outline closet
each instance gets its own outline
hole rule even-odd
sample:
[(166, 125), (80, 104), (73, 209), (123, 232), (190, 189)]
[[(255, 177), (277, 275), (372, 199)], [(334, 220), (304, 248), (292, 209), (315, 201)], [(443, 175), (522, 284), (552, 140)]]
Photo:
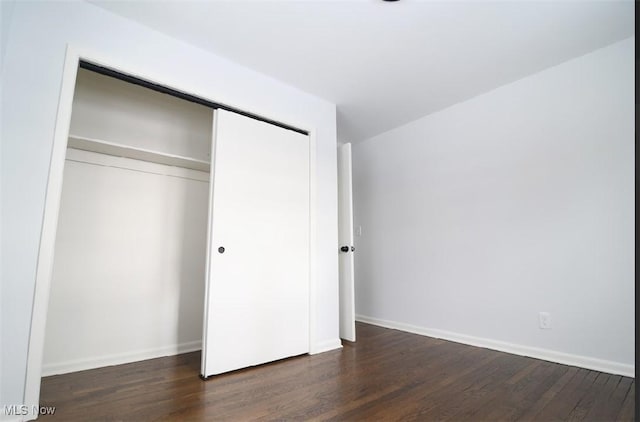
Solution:
[(63, 373), (203, 349), (201, 373), (204, 377), (309, 352), (309, 136), (228, 110), (216, 109), (81, 68), (76, 81), (59, 216), (44, 351), (43, 375)]

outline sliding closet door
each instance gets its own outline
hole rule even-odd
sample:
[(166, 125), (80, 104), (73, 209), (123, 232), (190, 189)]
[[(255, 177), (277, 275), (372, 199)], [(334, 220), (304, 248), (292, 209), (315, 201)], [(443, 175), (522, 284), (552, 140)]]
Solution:
[(214, 120), (209, 247), (202, 362), (202, 376), (208, 376), (305, 353), (309, 349), (309, 136), (229, 112), (217, 110)]

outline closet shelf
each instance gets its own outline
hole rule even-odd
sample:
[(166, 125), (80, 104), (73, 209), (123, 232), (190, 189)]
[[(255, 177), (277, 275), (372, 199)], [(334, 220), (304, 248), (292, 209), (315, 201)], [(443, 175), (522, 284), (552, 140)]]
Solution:
[(210, 171), (210, 162), (189, 157), (170, 154), (139, 148), (111, 142), (74, 135), (69, 135), (67, 147), (93, 152), (120, 157), (128, 158), (179, 167), (208, 172)]

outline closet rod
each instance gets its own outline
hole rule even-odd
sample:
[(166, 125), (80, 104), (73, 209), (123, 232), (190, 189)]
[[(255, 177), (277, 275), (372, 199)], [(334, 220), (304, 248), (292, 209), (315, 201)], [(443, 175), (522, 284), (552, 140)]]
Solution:
[(217, 103), (212, 102), (162, 85), (157, 84), (132, 76), (101, 66), (81, 60), (78, 67), (91, 71), (137, 85), (162, 93), (166, 94), (188, 101), (214, 109), (221, 109), (232, 112), (257, 120), (305, 135), (309, 134), (308, 132), (276, 121), (272, 120), (241, 110)]

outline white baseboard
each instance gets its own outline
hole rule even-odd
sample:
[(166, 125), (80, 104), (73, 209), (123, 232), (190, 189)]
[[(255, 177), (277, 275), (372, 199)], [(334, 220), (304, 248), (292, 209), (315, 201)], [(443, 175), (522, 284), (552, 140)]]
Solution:
[(168, 346), (131, 352), (102, 356), (55, 363), (50, 363), (43, 366), (42, 377), (46, 376), (62, 374), (103, 367), (134, 362), (161, 357), (174, 355), (196, 351), (201, 349), (201, 341), (194, 341)]
[(342, 344), (339, 338), (334, 339), (321, 342), (316, 343), (316, 345), (315, 350), (311, 353), (309, 354), (317, 354), (333, 350), (342, 348)]
[(571, 354), (545, 349), (515, 344), (441, 330), (427, 328), (399, 322), (386, 320), (356, 314), (356, 320), (362, 322), (374, 325), (403, 331), (421, 335), (499, 351), (558, 363), (602, 372), (635, 378), (635, 366), (631, 365), (584, 356)]

